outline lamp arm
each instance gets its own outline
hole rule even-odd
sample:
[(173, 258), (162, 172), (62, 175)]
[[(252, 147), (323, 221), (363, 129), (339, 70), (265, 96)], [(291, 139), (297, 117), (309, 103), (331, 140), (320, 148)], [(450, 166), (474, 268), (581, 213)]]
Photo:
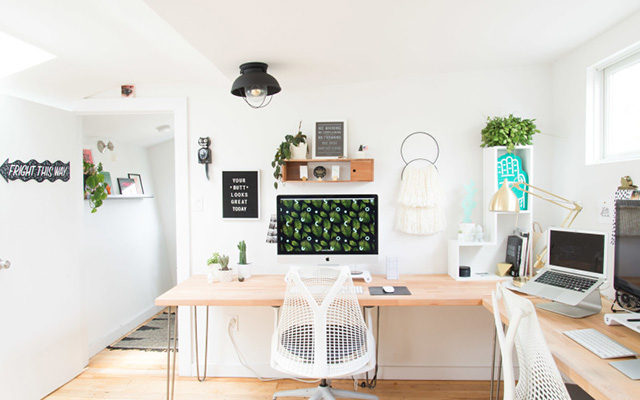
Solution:
[[(582, 206), (575, 201), (567, 199), (555, 194), (530, 184), (525, 182), (514, 182), (513, 187), (518, 189), (533, 196), (549, 202), (556, 205), (569, 210), (574, 211), (580, 212), (582, 210)], [(553, 198), (549, 198), (532, 191), (529, 189), (534, 189), (552, 197)]]

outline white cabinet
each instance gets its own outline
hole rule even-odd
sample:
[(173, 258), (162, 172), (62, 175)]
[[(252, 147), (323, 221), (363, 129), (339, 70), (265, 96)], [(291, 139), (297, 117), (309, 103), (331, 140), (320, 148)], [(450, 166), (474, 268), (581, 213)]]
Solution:
[[(498, 174), (498, 159), (508, 153), (506, 147), (491, 147), (483, 150), (482, 220), (482, 226), (485, 233), (485, 241), (464, 243), (454, 239), (450, 240), (448, 244), (448, 274), (455, 279), (462, 280), (497, 279), (497, 262), (504, 262), (507, 236), (513, 233), (516, 228), (526, 231), (531, 231), (533, 206), (531, 196), (528, 195), (527, 208), (518, 214), (508, 214), (489, 212), (489, 203), (492, 196), (499, 189)], [(527, 173), (529, 183), (533, 183), (533, 146), (516, 147), (513, 153), (521, 160), (521, 169)], [(471, 270), (471, 277), (459, 277), (459, 266), (469, 266)], [(510, 163), (509, 168), (513, 167)]]

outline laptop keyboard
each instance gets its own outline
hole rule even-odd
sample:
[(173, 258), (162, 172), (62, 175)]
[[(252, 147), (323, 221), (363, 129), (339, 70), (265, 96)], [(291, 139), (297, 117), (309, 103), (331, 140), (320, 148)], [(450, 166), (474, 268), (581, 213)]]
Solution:
[(589, 278), (566, 274), (560, 273), (553, 271), (545, 271), (540, 277), (536, 279), (537, 283), (545, 284), (580, 292), (584, 292), (592, 287), (597, 281), (597, 280)]

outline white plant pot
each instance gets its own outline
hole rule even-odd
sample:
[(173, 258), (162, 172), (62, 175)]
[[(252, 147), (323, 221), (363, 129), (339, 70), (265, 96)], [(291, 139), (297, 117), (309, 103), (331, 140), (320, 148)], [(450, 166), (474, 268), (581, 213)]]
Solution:
[(233, 280), (233, 270), (229, 269), (230, 270), (218, 270), (217, 273), (218, 280), (223, 283), (226, 282), (232, 282)]
[(297, 160), (300, 159), (306, 159), (307, 157), (307, 143), (301, 143), (297, 146), (290, 145), (291, 155), (291, 159)]
[(248, 264), (237, 264), (238, 277), (240, 278), (247, 279), (251, 278), (252, 274), (252, 268), (251, 263), (246, 263)]

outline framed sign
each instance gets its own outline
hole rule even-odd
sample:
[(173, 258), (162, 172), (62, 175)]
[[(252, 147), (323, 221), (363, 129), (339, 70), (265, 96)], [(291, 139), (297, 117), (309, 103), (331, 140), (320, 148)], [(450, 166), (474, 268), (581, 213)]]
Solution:
[(259, 192), (260, 186), (259, 171), (222, 171), (222, 208), (223, 218), (236, 219), (259, 219)]
[(347, 155), (347, 128), (346, 121), (342, 120), (338, 121), (315, 122), (315, 132), (313, 146), (313, 158), (345, 158)]

